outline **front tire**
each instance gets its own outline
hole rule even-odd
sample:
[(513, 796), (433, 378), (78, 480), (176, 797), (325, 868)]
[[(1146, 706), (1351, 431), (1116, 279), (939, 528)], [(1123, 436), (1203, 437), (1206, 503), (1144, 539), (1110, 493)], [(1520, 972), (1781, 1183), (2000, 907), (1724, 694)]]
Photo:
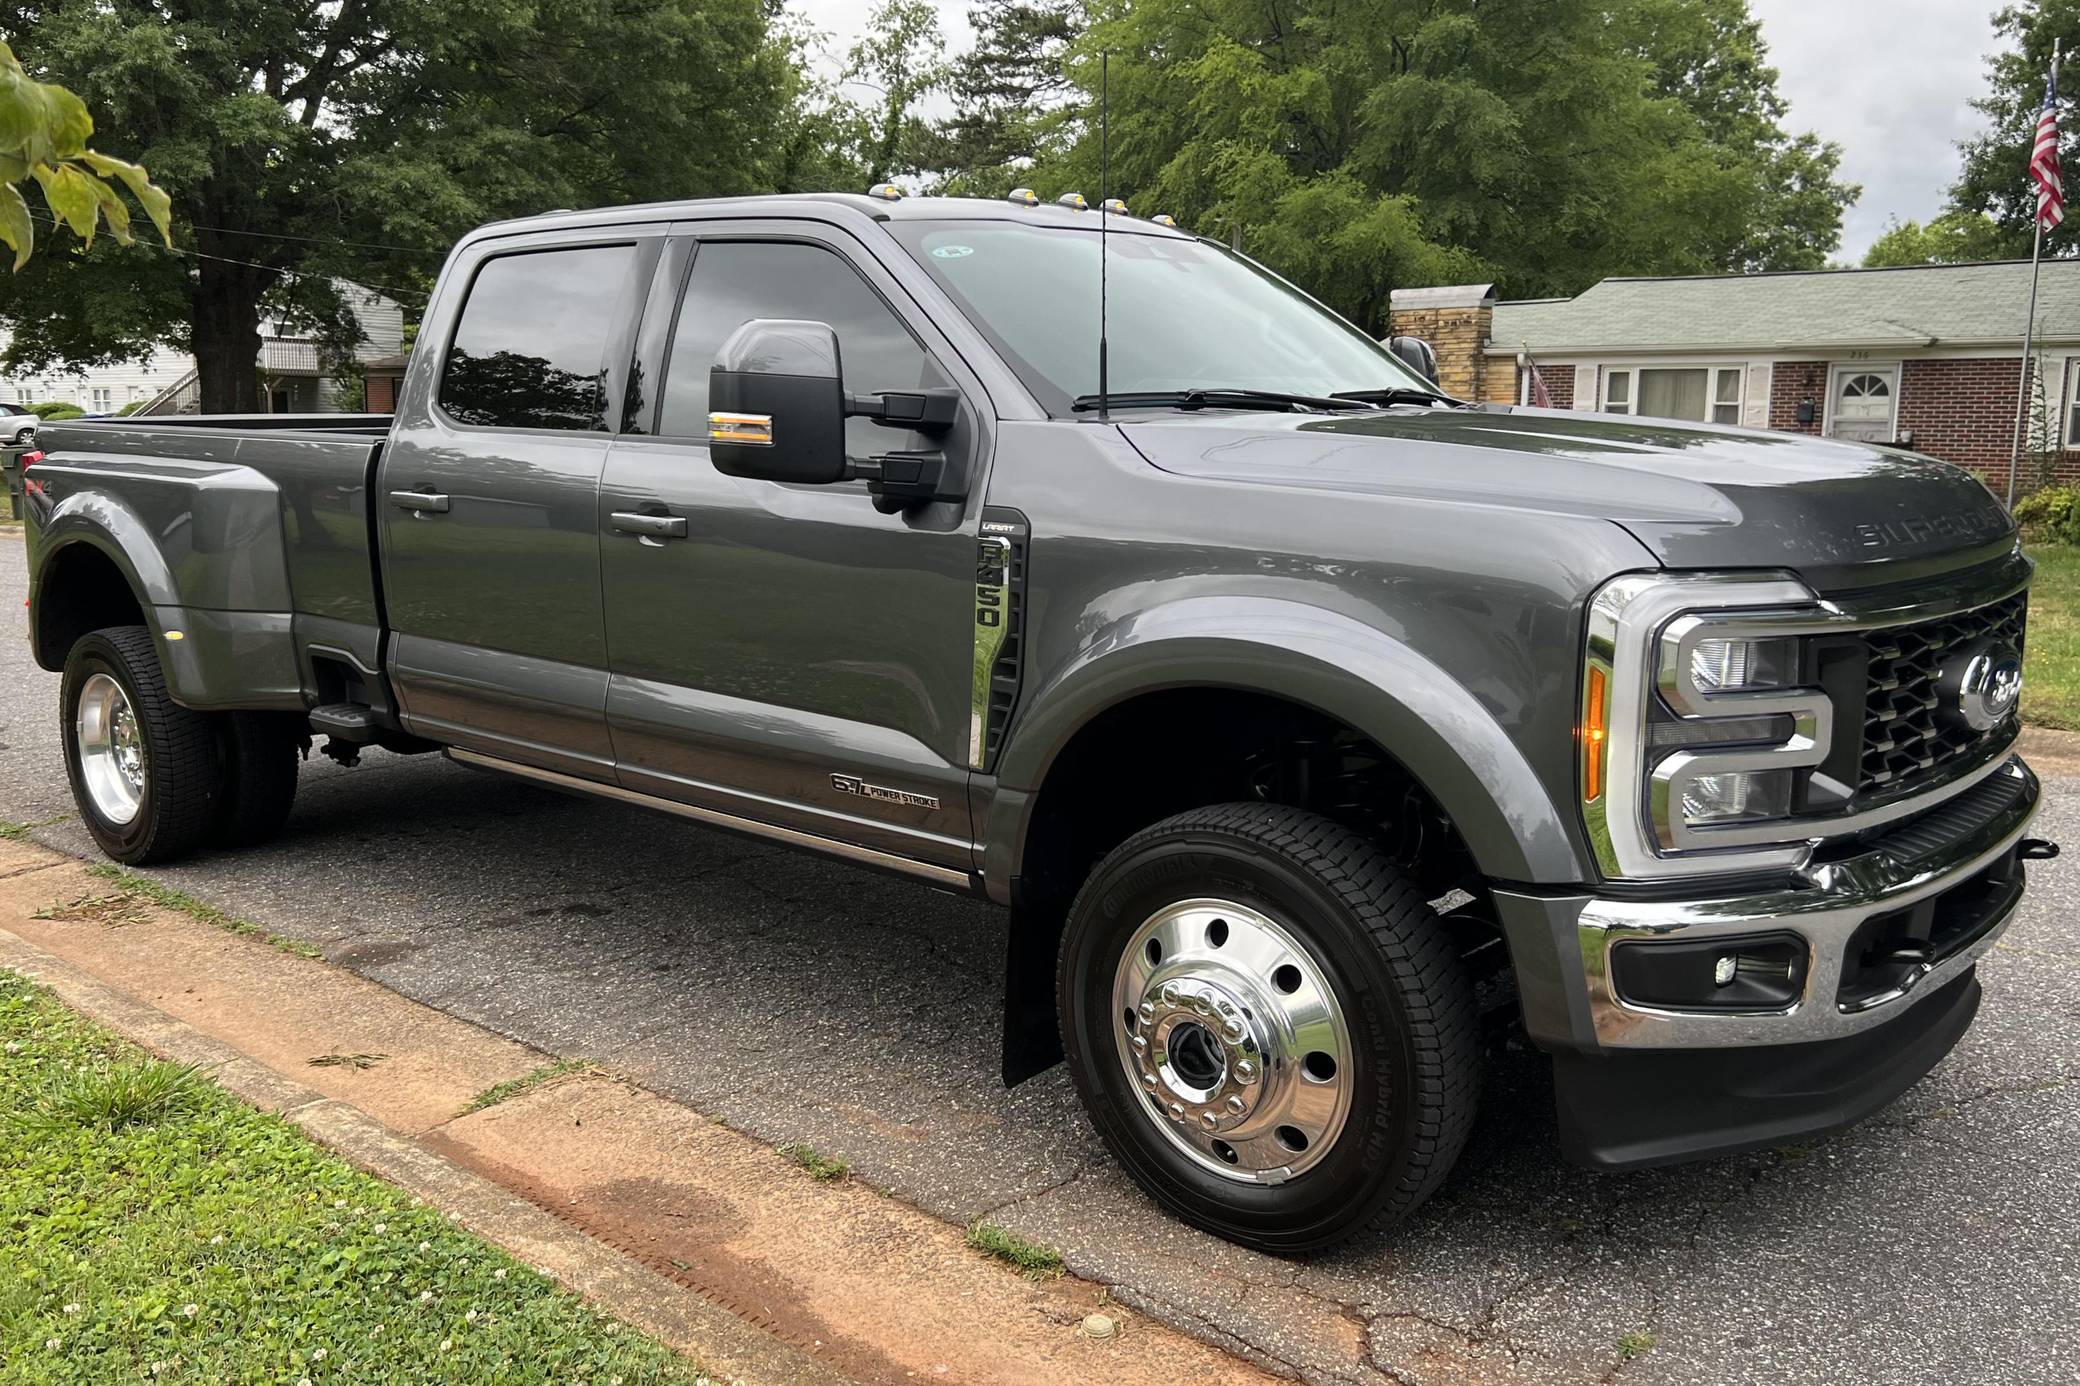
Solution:
[(81, 817), (97, 844), (112, 859), (129, 865), (173, 860), (192, 851), (209, 834), (223, 790), (222, 764), (210, 719), (172, 701), (150, 634), (140, 625), (100, 629), (80, 637), (68, 654), (60, 694), (67, 774)]
[(1093, 1121), (1116, 1158), (1153, 1197), (1185, 1220), (1232, 1241), (1278, 1253), (1320, 1248), (1406, 1217), (1436, 1190), (1464, 1146), (1476, 1110), (1480, 1072), (1475, 1001), (1454, 942), (1410, 881), (1366, 838), (1320, 815), (1284, 806), (1244, 803), (1193, 810), (1144, 829), (1105, 857), (1080, 891), (1065, 927), (1058, 978), (1061, 1027), (1069, 1066)]

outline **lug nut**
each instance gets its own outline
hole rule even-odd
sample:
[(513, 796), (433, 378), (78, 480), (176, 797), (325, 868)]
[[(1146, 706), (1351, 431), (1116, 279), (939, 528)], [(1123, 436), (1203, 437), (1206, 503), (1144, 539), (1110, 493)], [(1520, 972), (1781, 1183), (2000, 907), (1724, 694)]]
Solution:
[(1155, 1073), (1147, 1071), (1142, 1071), (1141, 1078), (1144, 1086), (1153, 1089), (1158, 1085), (1159, 1079)]
[(1247, 1105), (1243, 1098), (1238, 1094), (1228, 1099), (1227, 1105), (1230, 1112), (1237, 1115), (1241, 1115), (1246, 1111)]
[(1247, 1084), (1255, 1082), (1257, 1075), (1256, 1066), (1248, 1060), (1237, 1063), (1234, 1070), (1235, 1076), (1240, 1082)]
[(1218, 1115), (1210, 1109), (1204, 1109), (1199, 1114), (1201, 1123), (1208, 1131), (1218, 1128), (1219, 1119)]

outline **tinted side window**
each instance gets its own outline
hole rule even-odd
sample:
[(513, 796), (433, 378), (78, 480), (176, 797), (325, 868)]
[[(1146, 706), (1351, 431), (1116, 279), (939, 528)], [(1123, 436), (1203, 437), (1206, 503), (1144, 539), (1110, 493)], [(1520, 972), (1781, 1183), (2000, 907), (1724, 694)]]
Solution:
[[(841, 256), (823, 247), (797, 243), (711, 242), (701, 245), (691, 271), (675, 330), (665, 377), (659, 431), (668, 436), (705, 438), (707, 431), (709, 373), (724, 342), (744, 323), (756, 318), (803, 319), (827, 322), (838, 335), (844, 388), (859, 393), (946, 383), (923, 349), (887, 305)], [(886, 451), (902, 436), (865, 420), (847, 420), (847, 450), (858, 457)]]
[(615, 301), (636, 250), (632, 245), (518, 253), (486, 260), (473, 279), (444, 367), (437, 397), (443, 410), (458, 422), (475, 426), (593, 431), (606, 430), (605, 349)]

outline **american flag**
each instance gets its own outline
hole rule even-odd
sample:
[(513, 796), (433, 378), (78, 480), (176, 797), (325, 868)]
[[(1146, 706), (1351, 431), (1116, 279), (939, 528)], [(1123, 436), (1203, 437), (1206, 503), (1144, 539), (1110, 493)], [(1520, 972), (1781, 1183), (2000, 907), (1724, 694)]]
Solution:
[(2046, 99), (2037, 124), (2029, 168), (2030, 176), (2037, 189), (2037, 223), (2044, 230), (2054, 229), (2062, 223), (2064, 199), (2058, 144), (2059, 134), (2057, 115), (2057, 68), (2055, 62), (2047, 83)]

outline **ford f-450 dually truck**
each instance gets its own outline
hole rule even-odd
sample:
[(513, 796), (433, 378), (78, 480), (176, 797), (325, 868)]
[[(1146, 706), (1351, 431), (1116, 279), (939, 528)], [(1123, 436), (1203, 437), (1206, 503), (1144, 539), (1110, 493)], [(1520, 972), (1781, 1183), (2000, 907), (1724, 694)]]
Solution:
[(137, 864), (266, 837), (288, 814), (304, 752), (439, 751), (460, 764), (843, 857), (1008, 905), (1004, 1076), (1013, 1082), (1064, 1058), (1109, 1149), (1153, 1197), (1199, 1227), (1265, 1249), (1309, 1249), (1410, 1213), (1443, 1181), (1473, 1123), (1487, 1037), (1515, 1026), (1552, 1060), (1562, 1149), (1588, 1166), (1623, 1169), (1775, 1144), (1861, 1118), (1896, 1097), (1957, 1043), (1982, 999), (1974, 967), (2018, 909), (2039, 784), (2014, 752), (2029, 567), (2006, 511), (1964, 470), (1890, 448), (1641, 417), (1460, 404), (1381, 344), (1241, 254), (1125, 211), (888, 194), (683, 202), (507, 221), (467, 235), (439, 275), (394, 416), (204, 417), (51, 424), (25, 478), (35, 658), (62, 678), (64, 752), (81, 817), (110, 857)]

